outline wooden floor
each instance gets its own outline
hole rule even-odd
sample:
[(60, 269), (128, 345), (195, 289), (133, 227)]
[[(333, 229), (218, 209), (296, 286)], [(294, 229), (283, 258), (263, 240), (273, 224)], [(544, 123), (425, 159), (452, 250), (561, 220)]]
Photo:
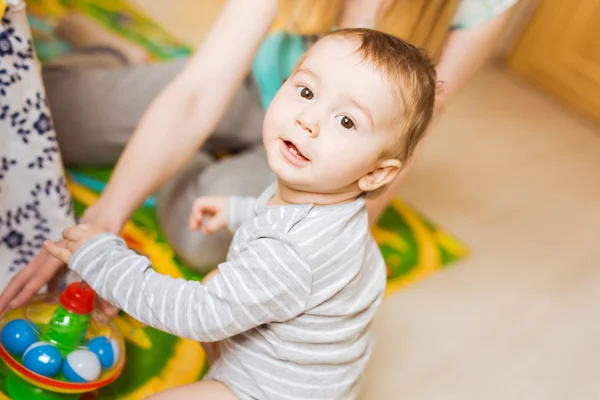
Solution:
[[(377, 337), (376, 348), (366, 374), (362, 400), (420, 400), (521, 399), (532, 400), (599, 399), (600, 395), (600, 207), (600, 129), (564, 108), (555, 101), (498, 67), (491, 67), (482, 72), (464, 91), (427, 142), (417, 164), (406, 179), (401, 196), (470, 245), (473, 255), (467, 260), (386, 300), (377, 316), (373, 327)], [(164, 0), (136, 0), (172, 31), (188, 41), (197, 43), (223, 0), (200, 1), (172, 0), (166, 8)]]
[(600, 304), (600, 129), (568, 111), (555, 101), (498, 67), (490, 67), (479, 75), (462, 94), (428, 140), (418, 163), (406, 180), (400, 196), (471, 245), (472, 256), (467, 260), (386, 300), (374, 323), (377, 345), (366, 375), (363, 399), (488, 399), (565, 400), (563, 399), (600, 399), (600, 321), (598, 317)]

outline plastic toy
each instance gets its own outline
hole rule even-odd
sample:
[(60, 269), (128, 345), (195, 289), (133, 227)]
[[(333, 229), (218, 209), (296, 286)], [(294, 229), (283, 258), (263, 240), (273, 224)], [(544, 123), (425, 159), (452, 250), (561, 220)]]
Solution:
[(11, 321), (3, 327), (1, 335), (1, 342), (5, 349), (14, 356), (22, 356), (27, 349), (38, 340), (37, 334), (34, 326), (23, 319), (16, 319)]
[(48, 377), (53, 377), (57, 375), (60, 370), (62, 362), (62, 358), (61, 354), (54, 344), (41, 341), (33, 344), (25, 351), (22, 360), (23, 365), (30, 370), (38, 374)]
[(106, 368), (105, 369), (114, 367), (120, 358), (120, 350), (118, 344), (114, 340), (109, 338), (105, 336), (101, 336), (93, 339), (89, 342), (87, 346), (91, 352), (93, 352), (98, 358), (101, 364), (102, 368)]
[(92, 312), (94, 308), (94, 301), (95, 295), (92, 289), (86, 285), (71, 284), (65, 290), (59, 298), (59, 302), (51, 318), (46, 335), (50, 340), (57, 344), (59, 349), (64, 356), (71, 352), (77, 347), (81, 345), (87, 331)]
[(69, 285), (58, 298), (44, 298), (33, 301), (24, 307), (6, 313), (0, 317), (0, 357), (5, 363), (9, 370), (5, 380), (6, 391), (13, 400), (54, 400), (79, 399), (81, 394), (94, 391), (113, 382), (121, 373), (125, 363), (124, 341), (116, 327), (112, 322), (103, 323), (93, 315), (95, 294), (89, 286), (82, 282), (76, 282)]
[(76, 350), (67, 356), (64, 362), (62, 370), (64, 376), (68, 381), (75, 382), (90, 382), (97, 379), (101, 372), (101, 364), (96, 354), (88, 350)]

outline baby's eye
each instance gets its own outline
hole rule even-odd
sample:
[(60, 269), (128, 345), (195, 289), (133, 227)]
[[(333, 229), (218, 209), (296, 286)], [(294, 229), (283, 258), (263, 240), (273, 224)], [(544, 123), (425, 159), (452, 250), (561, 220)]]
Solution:
[(306, 99), (311, 100), (314, 96), (312, 91), (306, 87), (302, 86), (299, 86), (297, 89), (298, 94), (302, 97)]
[(336, 116), (336, 120), (338, 120), (343, 127), (347, 129), (351, 129), (355, 126), (353, 121), (348, 117), (343, 115), (338, 115), (340, 116)]

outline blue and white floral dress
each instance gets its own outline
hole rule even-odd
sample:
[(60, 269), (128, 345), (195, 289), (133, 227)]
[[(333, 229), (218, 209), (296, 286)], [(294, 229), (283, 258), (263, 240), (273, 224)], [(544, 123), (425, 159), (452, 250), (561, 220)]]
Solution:
[(24, 2), (19, 0), (3, 0), (6, 5), (0, 27), (0, 291), (4, 288), (12, 276), (30, 262), (38, 254), (44, 239), (59, 239), (62, 229), (74, 224), (72, 205), (66, 185), (62, 163), (40, 74), (40, 66), (35, 54), (26, 15)]

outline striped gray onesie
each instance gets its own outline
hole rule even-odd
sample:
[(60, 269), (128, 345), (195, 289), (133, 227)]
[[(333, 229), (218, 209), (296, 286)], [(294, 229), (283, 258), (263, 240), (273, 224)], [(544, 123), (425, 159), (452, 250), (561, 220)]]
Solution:
[(128, 249), (120, 238), (111, 234), (100, 234), (80, 248), (71, 259), (70, 267), (92, 286), (99, 295), (147, 325), (181, 336), (204, 342), (221, 341), (221, 355), (205, 378), (223, 382), (241, 399), (352, 399), (358, 395), (359, 379), (372, 350), (372, 339), (367, 329), (382, 299), (386, 281), (386, 271), (382, 256), (370, 233), (364, 198), (349, 203), (330, 206), (296, 205), (267, 206), (276, 189), (274, 184), (258, 198), (231, 197), (229, 203), (229, 226), (235, 233), (226, 262), (219, 265), (220, 273), (205, 284), (161, 275), (153, 270), (148, 259)]

